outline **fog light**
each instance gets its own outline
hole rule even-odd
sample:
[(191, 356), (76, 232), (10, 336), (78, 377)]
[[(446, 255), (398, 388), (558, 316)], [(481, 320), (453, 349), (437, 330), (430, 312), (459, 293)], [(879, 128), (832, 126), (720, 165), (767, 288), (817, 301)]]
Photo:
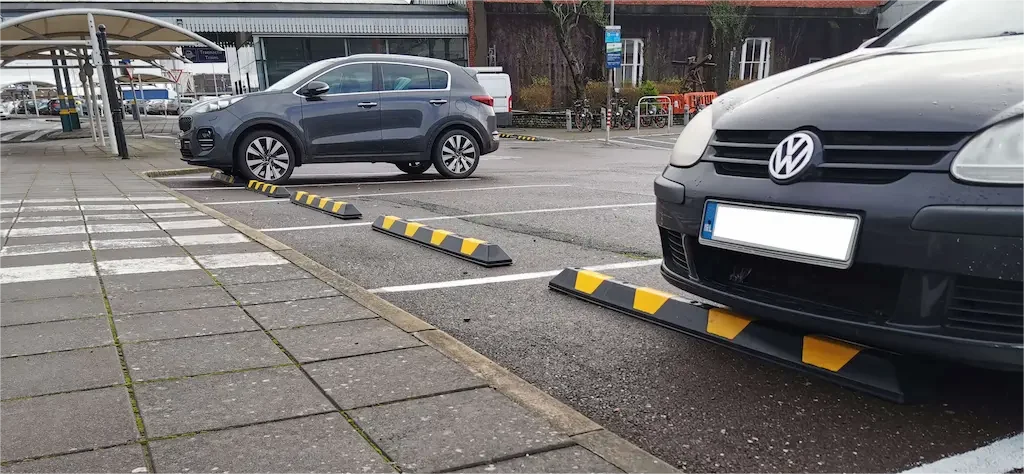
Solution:
[(208, 150), (214, 148), (214, 135), (212, 129), (200, 129), (197, 133), (197, 140), (202, 150)]

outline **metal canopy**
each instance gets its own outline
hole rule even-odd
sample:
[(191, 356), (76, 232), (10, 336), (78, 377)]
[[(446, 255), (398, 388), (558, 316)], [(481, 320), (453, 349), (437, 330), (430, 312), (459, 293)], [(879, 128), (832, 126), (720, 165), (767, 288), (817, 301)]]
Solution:
[(172, 84), (175, 82), (163, 76), (142, 73), (138, 73), (129, 78), (126, 74), (115, 78), (115, 81), (124, 84), (140, 83), (145, 84)]
[(24, 59), (52, 59), (48, 51), (55, 49), (87, 49), (89, 36), (88, 15), (92, 14), (97, 25), (106, 25), (112, 56), (119, 58), (135, 59), (151, 61), (161, 59), (184, 59), (174, 50), (179, 46), (190, 44), (204, 46), (220, 51), (224, 50), (204, 37), (163, 20), (123, 11), (85, 8), (50, 10), (17, 17), (0, 23), (0, 59), (6, 62)]

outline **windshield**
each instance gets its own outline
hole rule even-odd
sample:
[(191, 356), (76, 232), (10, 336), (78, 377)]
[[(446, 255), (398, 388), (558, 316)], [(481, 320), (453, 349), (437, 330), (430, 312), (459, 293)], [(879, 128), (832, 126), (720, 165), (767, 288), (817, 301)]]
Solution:
[[(938, 3), (932, 10), (916, 21), (904, 27), (897, 26), (891, 31), (892, 35), (885, 35), (869, 47), (901, 47), (944, 42), (1016, 35), (1024, 34), (1024, 1), (1018, 0), (945, 0)], [(921, 8), (930, 8), (930, 5)]]
[(304, 81), (307, 76), (316, 71), (335, 61), (335, 58), (318, 61), (308, 65), (288, 75), (266, 89), (268, 91), (278, 91), (290, 89), (296, 86), (300, 83)]

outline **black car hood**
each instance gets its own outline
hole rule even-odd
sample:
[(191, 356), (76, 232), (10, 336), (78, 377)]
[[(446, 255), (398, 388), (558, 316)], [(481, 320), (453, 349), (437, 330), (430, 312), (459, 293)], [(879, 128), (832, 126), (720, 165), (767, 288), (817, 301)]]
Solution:
[(812, 127), (827, 131), (923, 131), (974, 132), (999, 119), (1020, 114), (1024, 97), (1024, 37), (1014, 36), (901, 48), (862, 48), (838, 57), (783, 72), (755, 82), (723, 95), (714, 102), (714, 128), (730, 130), (791, 130), (803, 127)]

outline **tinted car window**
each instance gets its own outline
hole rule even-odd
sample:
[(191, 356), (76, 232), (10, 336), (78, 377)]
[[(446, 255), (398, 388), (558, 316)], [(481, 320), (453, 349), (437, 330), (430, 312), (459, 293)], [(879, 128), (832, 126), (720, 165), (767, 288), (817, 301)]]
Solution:
[(448, 74), (447, 72), (434, 69), (428, 69), (429, 77), (430, 89), (443, 89), (447, 88), (448, 84)]
[(327, 72), (315, 79), (331, 86), (327, 94), (369, 92), (373, 91), (373, 75), (372, 64), (366, 63), (342, 66)]
[(430, 83), (428, 69), (416, 66), (393, 64), (381, 64), (384, 91), (413, 90), (419, 90), (430, 89)]

